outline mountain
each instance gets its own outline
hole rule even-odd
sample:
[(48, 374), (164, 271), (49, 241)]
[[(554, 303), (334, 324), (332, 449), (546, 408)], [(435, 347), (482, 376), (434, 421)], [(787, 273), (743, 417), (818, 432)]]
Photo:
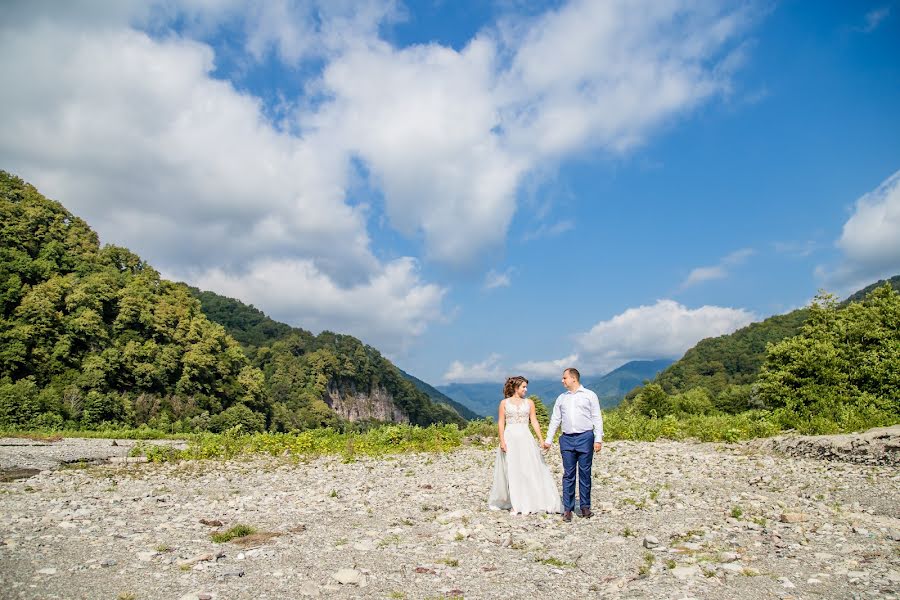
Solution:
[[(613, 408), (619, 404), (628, 391), (654, 377), (672, 362), (664, 359), (649, 361), (632, 361), (623, 365), (607, 374), (599, 377), (583, 376), (582, 382), (585, 387), (594, 391), (600, 400), (602, 409)], [(502, 398), (502, 382), (498, 383), (453, 383), (436, 387), (438, 390), (480, 415), (496, 417), (499, 402)], [(537, 395), (550, 411), (559, 395), (565, 390), (559, 379), (529, 380), (529, 395)]]
[(352, 337), (325, 331), (318, 335), (273, 321), (255, 307), (165, 279), (145, 261), (125, 248), (103, 245), (88, 224), (17, 177), (0, 170), (0, 426), (28, 428), (83, 428), (148, 425), (171, 431), (221, 431), (240, 424), (246, 431), (289, 431), (323, 426), (356, 427), (379, 421), (407, 422), (419, 425), (466, 422), (451, 406), (433, 402), (375, 349)]
[(455, 401), (429, 384), (409, 374), (398, 368), (402, 376), (411, 382), (416, 388), (425, 393), (430, 397), (432, 401), (448, 405), (454, 409), (459, 415), (468, 420), (478, 419), (479, 415), (474, 412), (461, 403)]
[[(285, 428), (303, 428), (307, 423), (321, 426), (329, 424), (319, 405), (318, 416), (304, 407), (320, 400), (342, 419), (353, 421), (408, 421), (421, 426), (437, 422), (464, 424), (465, 419), (451, 404), (432, 400), (427, 392), (419, 390), (409, 377), (372, 347), (351, 336), (325, 331), (317, 336), (308, 331), (275, 321), (253, 306), (212, 292), (190, 288), (192, 294), (198, 299), (207, 318), (222, 325), (242, 346), (254, 365), (261, 369), (265, 375), (273, 403), (284, 406), (278, 412), (286, 422), (278, 425)], [(327, 381), (324, 385), (316, 380), (324, 377)]]
[[(660, 373), (653, 382), (660, 385), (668, 395), (683, 393), (694, 388), (704, 387), (713, 401), (724, 409), (731, 411), (744, 410), (750, 406), (750, 385), (756, 381), (766, 357), (766, 346), (798, 335), (810, 312), (806, 307), (780, 315), (776, 315), (749, 325), (730, 334), (702, 340), (686, 352), (682, 358)], [(887, 280), (879, 281), (851, 295), (841, 303), (842, 306), (863, 300), (871, 291), (888, 283), (896, 290), (900, 291), (900, 275)]]
[(877, 282), (869, 285), (851, 295), (843, 301), (844, 305), (851, 302), (859, 302), (865, 299), (868, 294), (875, 289), (883, 286), (884, 284), (889, 283), (895, 291), (900, 291), (900, 275), (898, 275), (886, 280), (880, 280)]

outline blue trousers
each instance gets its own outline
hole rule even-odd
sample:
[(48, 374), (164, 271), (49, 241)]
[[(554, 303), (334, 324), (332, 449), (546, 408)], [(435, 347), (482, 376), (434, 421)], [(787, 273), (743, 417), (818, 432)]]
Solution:
[(564, 472), (562, 481), (563, 493), (563, 505), (564, 511), (573, 511), (575, 504), (576, 471), (579, 487), (579, 506), (583, 509), (591, 507), (590, 495), (591, 491), (591, 471), (593, 455), (594, 434), (591, 430), (576, 434), (563, 434), (559, 439), (560, 448)]

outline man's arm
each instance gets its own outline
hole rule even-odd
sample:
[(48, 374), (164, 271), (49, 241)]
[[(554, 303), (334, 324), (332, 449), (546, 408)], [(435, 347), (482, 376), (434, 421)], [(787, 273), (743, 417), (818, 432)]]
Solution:
[(554, 405), (545, 440), (545, 444), (552, 444), (554, 436), (561, 422), (560, 396), (558, 397)]
[(601, 413), (599, 400), (595, 393), (591, 392), (590, 415), (593, 427), (596, 443), (602, 443), (603, 439), (603, 424), (602, 413)]

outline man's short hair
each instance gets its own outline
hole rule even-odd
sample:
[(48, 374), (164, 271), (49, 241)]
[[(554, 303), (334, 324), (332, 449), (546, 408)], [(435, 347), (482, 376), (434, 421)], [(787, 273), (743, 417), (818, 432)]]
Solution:
[(575, 368), (570, 367), (565, 370), (567, 372), (571, 375), (576, 379), (576, 381), (580, 382), (580, 375), (579, 371)]

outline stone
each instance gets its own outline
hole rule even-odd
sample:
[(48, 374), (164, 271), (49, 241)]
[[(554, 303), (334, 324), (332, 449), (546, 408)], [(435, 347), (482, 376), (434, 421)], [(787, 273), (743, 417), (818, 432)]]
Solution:
[(679, 580), (686, 580), (697, 576), (701, 572), (698, 566), (678, 566), (668, 571)]
[(740, 554), (733, 552), (725, 552), (721, 554), (721, 560), (724, 562), (731, 562), (736, 561), (740, 559)]
[(783, 523), (787, 523), (791, 524), (803, 522), (807, 521), (808, 519), (806, 514), (797, 512), (785, 512), (780, 515), (779, 520)]
[(651, 549), (655, 548), (659, 546), (659, 540), (655, 537), (651, 535), (644, 536), (643, 545), (644, 548)]
[(364, 579), (362, 573), (354, 569), (344, 568), (332, 574), (332, 578), (342, 585), (360, 585)]
[(778, 580), (784, 588), (788, 589), (792, 589), (796, 588), (796, 585), (791, 582), (787, 577), (779, 577)]
[(38, 570), (37, 573), (44, 575), (54, 575), (58, 572), (56, 568), (49, 567), (47, 568), (43, 568)]
[(245, 576), (245, 571), (239, 568), (237, 569), (232, 569), (221, 572), (217, 577), (222, 579), (229, 578), (239, 578)]

